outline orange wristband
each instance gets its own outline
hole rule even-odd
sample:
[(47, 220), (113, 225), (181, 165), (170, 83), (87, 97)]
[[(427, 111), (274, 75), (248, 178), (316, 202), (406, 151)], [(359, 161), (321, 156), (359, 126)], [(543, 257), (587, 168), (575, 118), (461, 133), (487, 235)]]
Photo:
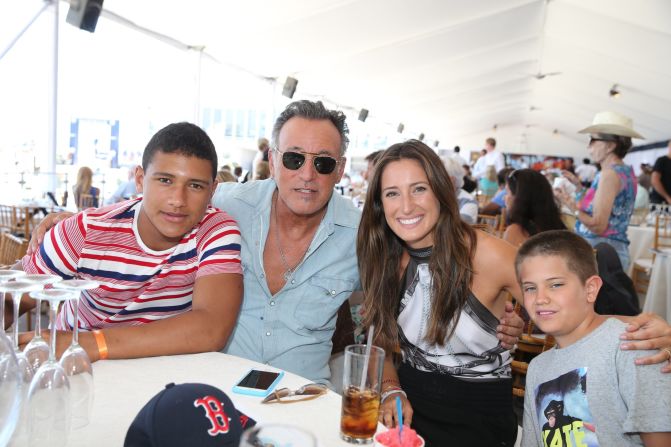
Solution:
[(92, 332), (96, 341), (97, 347), (98, 347), (99, 355), (100, 360), (104, 360), (108, 358), (108, 350), (104, 334), (101, 330), (94, 330)]

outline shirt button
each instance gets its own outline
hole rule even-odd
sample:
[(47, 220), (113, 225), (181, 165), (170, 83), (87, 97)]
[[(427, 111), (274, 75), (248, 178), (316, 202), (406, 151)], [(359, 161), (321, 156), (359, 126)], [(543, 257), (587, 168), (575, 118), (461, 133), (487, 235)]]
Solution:
[(259, 277), (264, 278), (264, 274), (263, 273), (259, 275), (261, 276)]
[(270, 336), (271, 334), (271, 333), (269, 330), (267, 333), (266, 331), (266, 336)]
[(336, 293), (336, 291), (335, 290), (331, 290), (331, 295), (335, 295)]
[(295, 284), (295, 280), (292, 279), (291, 282), (291, 284)]
[(275, 306), (275, 301), (270, 301), (270, 306)]

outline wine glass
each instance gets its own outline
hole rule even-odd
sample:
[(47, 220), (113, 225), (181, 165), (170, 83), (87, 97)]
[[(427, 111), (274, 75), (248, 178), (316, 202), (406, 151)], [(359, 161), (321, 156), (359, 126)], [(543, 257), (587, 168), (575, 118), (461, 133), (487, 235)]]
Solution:
[[(49, 353), (49, 345), (41, 335), (41, 300), (36, 298), (35, 317), (35, 331), (33, 339), (24, 347), (24, 353), (34, 371), (37, 371), (41, 364), (47, 360)], [(61, 276), (46, 274), (29, 274), (21, 277), (21, 281), (34, 283), (42, 285), (52, 284), (62, 280)]]
[[(7, 445), (16, 427), (20, 415), (22, 399), (21, 387), (22, 383), (18, 365), (11, 342), (4, 334), (4, 329), (0, 335), (0, 422), (0, 446)], [(4, 291), (2, 294), (4, 302)]]
[(245, 430), (242, 435), (240, 443), (240, 447), (288, 446), (289, 445), (296, 447), (317, 447), (317, 442), (314, 436), (309, 432), (301, 428), (295, 426), (280, 424), (258, 424)]
[(32, 298), (50, 301), (49, 312), (51, 330), (48, 360), (40, 366), (31, 383), (28, 396), (29, 441), (31, 445), (64, 446), (66, 443), (71, 421), (70, 404), (71, 399), (69, 379), (56, 357), (56, 317), (58, 306), (61, 301), (78, 299), (78, 292), (71, 290), (48, 289), (31, 293)]
[(1, 332), (0, 334), (5, 335), (5, 306), (4, 294), (6, 291), (3, 285), (11, 280), (21, 276), (25, 275), (25, 272), (18, 270), (0, 270), (0, 295), (2, 298), (0, 301), (0, 328)]
[(77, 291), (78, 299), (74, 301), (74, 318), (72, 342), (60, 359), (60, 363), (70, 381), (71, 392), (72, 418), (73, 428), (79, 428), (88, 424), (93, 402), (93, 369), (87, 353), (78, 343), (78, 330), (79, 324), (78, 315), (80, 296), (81, 291), (93, 289), (99, 287), (99, 283), (90, 280), (76, 279), (70, 279), (54, 284), (54, 288)]
[[(16, 280), (3, 284), (3, 289), (12, 295), (14, 320), (12, 337), (13, 341), (14, 353), (16, 357), (22, 384), (22, 395), (24, 402), (33, 376), (33, 370), (24, 353), (19, 349), (18, 338), (19, 316), (19, 309), (21, 298), (24, 293), (40, 290), (42, 286), (38, 284)], [(12, 441), (14, 445), (24, 445), (26, 441), (27, 431), (27, 415), (26, 406), (24, 405), (20, 413), (18, 424), (13, 436)]]

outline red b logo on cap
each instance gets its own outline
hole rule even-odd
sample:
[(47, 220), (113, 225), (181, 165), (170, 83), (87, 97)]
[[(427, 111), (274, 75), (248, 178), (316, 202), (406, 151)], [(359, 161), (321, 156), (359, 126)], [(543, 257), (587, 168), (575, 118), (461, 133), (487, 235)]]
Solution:
[(205, 396), (194, 401), (194, 407), (202, 406), (205, 410), (206, 416), (210, 421), (212, 428), (207, 431), (210, 436), (215, 436), (220, 433), (228, 433), (230, 425), (229, 422), (230, 419), (224, 411), (222, 402), (211, 396)]

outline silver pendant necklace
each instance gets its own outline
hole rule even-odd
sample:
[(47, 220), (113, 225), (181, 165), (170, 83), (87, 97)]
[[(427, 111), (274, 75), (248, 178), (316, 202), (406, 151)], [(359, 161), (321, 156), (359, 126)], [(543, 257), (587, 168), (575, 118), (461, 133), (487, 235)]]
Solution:
[(281, 261), (284, 269), (283, 278), (285, 282), (288, 282), (293, 275), (295, 271), (295, 269), (299, 266), (306, 254), (310, 244), (306, 247), (301, 257), (297, 263), (292, 268), (289, 264), (287, 260), (283, 249), (281, 245), (280, 238), (279, 225), (277, 217), (277, 196), (273, 205), (273, 215), (275, 222), (275, 233), (276, 243), (280, 256)]

